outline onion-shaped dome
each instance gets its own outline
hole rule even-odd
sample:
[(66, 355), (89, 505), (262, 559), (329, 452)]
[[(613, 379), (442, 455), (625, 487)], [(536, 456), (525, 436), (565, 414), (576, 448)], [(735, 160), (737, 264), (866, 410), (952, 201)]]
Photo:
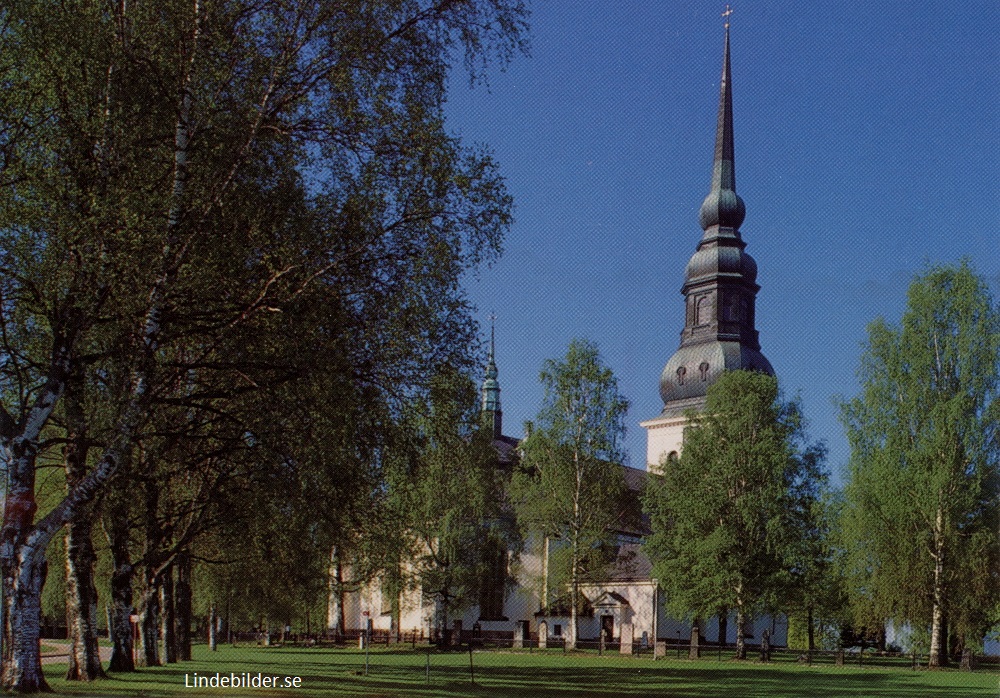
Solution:
[(706, 343), (683, 346), (669, 359), (661, 375), (660, 382), (660, 395), (665, 405), (676, 401), (706, 396), (709, 385), (713, 383), (723, 371), (734, 370), (748, 370), (761, 372), (773, 376), (774, 370), (769, 362), (760, 351), (740, 342), (712, 341)]
[(704, 231), (713, 226), (720, 226), (738, 229), (745, 219), (746, 211), (744, 202), (733, 189), (712, 189), (704, 200), (699, 211), (699, 223)]
[(757, 265), (753, 257), (738, 247), (701, 246), (689, 260), (685, 273), (685, 280), (686, 284), (694, 282), (700, 279), (721, 275), (739, 275), (747, 284), (754, 284), (757, 276)]

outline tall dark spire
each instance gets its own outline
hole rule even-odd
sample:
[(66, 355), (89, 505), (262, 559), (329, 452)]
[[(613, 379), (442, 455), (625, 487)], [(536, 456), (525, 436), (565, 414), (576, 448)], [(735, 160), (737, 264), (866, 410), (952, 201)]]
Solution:
[(708, 387), (725, 370), (754, 370), (773, 375), (773, 368), (761, 353), (755, 322), (756, 281), (757, 267), (752, 257), (744, 251), (746, 244), (741, 237), (739, 229), (745, 218), (745, 205), (735, 190), (735, 172), (728, 8), (727, 15), (720, 95), (711, 187), (700, 209), (699, 218), (704, 234), (687, 266), (682, 290), (686, 305), (685, 326), (681, 333), (680, 347), (666, 364), (660, 380), (660, 393), (665, 405), (665, 412), (682, 411), (705, 397)]
[(745, 206), (742, 200), (736, 193), (734, 151), (732, 92), (731, 81), (729, 27), (726, 21), (725, 40), (718, 115), (711, 188), (700, 209), (699, 218), (703, 231), (715, 226), (738, 229), (745, 217)]
[(500, 387), (497, 379), (498, 371), (495, 361), (495, 318), (491, 317), (491, 334), (490, 347), (487, 366), (481, 392), (482, 396), (482, 411), (487, 422), (492, 425), (494, 438), (499, 438), (502, 433), (502, 413), (500, 399)]

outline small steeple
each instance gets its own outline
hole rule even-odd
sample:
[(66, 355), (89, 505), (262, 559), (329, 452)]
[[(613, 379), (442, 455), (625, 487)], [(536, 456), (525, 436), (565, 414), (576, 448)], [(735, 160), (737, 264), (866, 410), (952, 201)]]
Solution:
[(485, 377), (482, 386), (482, 410), (484, 418), (492, 422), (493, 434), (494, 439), (500, 438), (502, 431), (502, 413), (500, 399), (500, 387), (497, 379), (498, 371), (495, 361), (495, 317), (491, 315), (491, 337), (489, 354)]
[(706, 231), (715, 226), (738, 229), (745, 217), (745, 204), (736, 193), (734, 155), (732, 92), (730, 68), (730, 50), (728, 14), (726, 16), (725, 40), (715, 147), (711, 188), (702, 205), (699, 214), (699, 219), (702, 229)]

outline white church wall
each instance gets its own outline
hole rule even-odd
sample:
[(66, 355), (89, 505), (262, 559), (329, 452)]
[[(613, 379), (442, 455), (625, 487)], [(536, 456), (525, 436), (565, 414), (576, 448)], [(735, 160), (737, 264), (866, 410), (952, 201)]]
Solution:
[(687, 421), (686, 416), (659, 418), (643, 422), (639, 425), (647, 429), (647, 471), (655, 473), (661, 472), (661, 463), (664, 457), (671, 453), (680, 454), (683, 444), (683, 436)]
[(657, 640), (677, 640), (686, 641), (690, 636), (691, 623), (690, 620), (678, 619), (672, 616), (666, 608), (661, 595), (661, 601), (658, 607), (658, 614), (656, 632)]
[[(654, 600), (655, 584), (651, 581), (638, 581), (601, 584), (581, 584), (581, 593), (589, 599), (594, 606), (592, 615), (582, 615), (578, 618), (579, 640), (594, 640), (598, 638), (601, 630), (601, 616), (611, 616), (613, 620), (613, 636), (620, 639), (623, 624), (631, 623), (633, 637), (637, 642), (645, 635), (649, 639), (653, 636)], [(552, 630), (558, 624), (564, 636), (570, 621), (569, 616), (549, 616), (545, 618)], [(609, 594), (616, 594), (628, 603), (622, 603), (606, 598)], [(603, 596), (606, 605), (601, 605)]]
[[(463, 630), (469, 630), (478, 622), (483, 632), (514, 632), (517, 621), (528, 621), (531, 632), (537, 632), (537, 613), (540, 607), (540, 590), (542, 574), (542, 559), (539, 551), (530, 547), (518, 556), (517, 563), (510, 571), (515, 581), (505, 594), (503, 615), (507, 620), (480, 620), (480, 607), (476, 604), (449, 609), (449, 628), (454, 628), (454, 621), (461, 620)], [(392, 630), (391, 604), (389, 598), (384, 598), (379, 580), (374, 580), (357, 591), (345, 594), (344, 605), (346, 630), (363, 629), (369, 617), (375, 630)], [(425, 636), (433, 635), (435, 619), (435, 604), (423, 596), (419, 588), (403, 591), (399, 598), (399, 628), (402, 632), (423, 631)]]
[(591, 599), (592, 603), (600, 603), (600, 599), (603, 594), (616, 594), (627, 600), (628, 605), (623, 604), (619, 607), (602, 608), (598, 606), (594, 607), (595, 628), (592, 636), (596, 637), (600, 628), (600, 615), (612, 615), (614, 623), (613, 630), (615, 637), (621, 637), (621, 627), (627, 623), (632, 625), (633, 638), (640, 638), (644, 632), (651, 638), (654, 626), (655, 605), (654, 598), (656, 588), (652, 581), (638, 581), (593, 585), (584, 587), (586, 595)]
[(399, 603), (399, 629), (403, 632), (423, 631), (426, 635), (430, 628), (429, 620), (433, 613), (433, 608), (428, 609), (424, 601), (423, 596), (419, 590), (412, 590), (402, 594)]
[[(631, 622), (633, 637), (639, 643), (644, 635), (651, 641), (655, 631), (657, 639), (687, 642), (690, 637), (691, 620), (675, 618), (667, 611), (663, 591), (655, 604), (653, 598), (656, 587), (653, 580), (582, 585), (581, 592), (592, 602), (600, 602), (602, 595), (614, 593), (626, 600), (627, 604), (609, 602), (606, 606), (594, 608), (593, 616), (581, 616), (579, 620), (579, 639), (584, 640), (598, 639), (603, 615), (613, 616), (613, 636), (620, 638), (622, 625)], [(555, 626), (565, 635), (570, 618), (560, 616), (539, 616), (538, 578), (526, 573), (525, 569), (541, 572), (540, 558), (529, 554), (523, 561), (524, 567), (514, 587), (508, 592), (504, 608), (505, 620), (480, 620), (479, 606), (473, 605), (463, 609), (453, 609), (449, 616), (449, 627), (454, 628), (454, 620), (460, 620), (464, 630), (470, 630), (477, 622), (484, 633), (506, 633), (515, 631), (519, 621), (528, 621), (530, 633), (537, 633), (540, 620), (547, 620), (550, 636), (557, 637)], [(370, 616), (375, 630), (390, 630), (392, 618), (378, 584), (372, 583), (358, 592), (345, 595), (345, 621), (348, 630), (362, 629)], [(434, 631), (434, 606), (424, 602), (418, 589), (403, 593), (400, 600), (399, 629), (406, 634), (416, 629), (429, 637)], [(751, 621), (747, 641), (752, 644), (760, 643), (764, 630), (769, 633), (770, 643), (775, 646), (787, 646), (787, 619), (783, 614), (759, 616)], [(702, 621), (701, 634), (707, 642), (718, 642), (718, 618), (713, 616)], [(735, 610), (728, 617), (726, 644), (736, 644), (738, 629)]]
[(382, 630), (388, 630), (391, 622), (391, 615), (382, 613), (381, 587), (376, 582), (365, 586), (357, 592), (345, 594), (345, 622), (348, 629), (364, 629), (371, 618), (373, 629)]

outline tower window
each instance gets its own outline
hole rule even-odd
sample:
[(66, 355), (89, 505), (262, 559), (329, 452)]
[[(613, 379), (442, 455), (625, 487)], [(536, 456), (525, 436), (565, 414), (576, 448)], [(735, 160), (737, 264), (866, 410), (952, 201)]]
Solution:
[(508, 577), (508, 553), (506, 547), (497, 541), (491, 540), (486, 544), (483, 556), (484, 570), (481, 585), (479, 602), (480, 610), (480, 620), (506, 620), (504, 613), (504, 606), (506, 586)]
[(726, 320), (730, 322), (740, 322), (742, 319), (740, 315), (740, 298), (735, 296), (727, 298), (726, 307)]
[(695, 310), (695, 325), (704, 325), (710, 323), (710, 307), (711, 299), (708, 295), (704, 295), (697, 298)]
[(685, 382), (686, 367), (682, 366), (677, 369), (676, 373), (677, 377), (677, 385), (683, 386)]
[(702, 382), (707, 381), (710, 366), (708, 362), (702, 362), (699, 367), (700, 377)]

